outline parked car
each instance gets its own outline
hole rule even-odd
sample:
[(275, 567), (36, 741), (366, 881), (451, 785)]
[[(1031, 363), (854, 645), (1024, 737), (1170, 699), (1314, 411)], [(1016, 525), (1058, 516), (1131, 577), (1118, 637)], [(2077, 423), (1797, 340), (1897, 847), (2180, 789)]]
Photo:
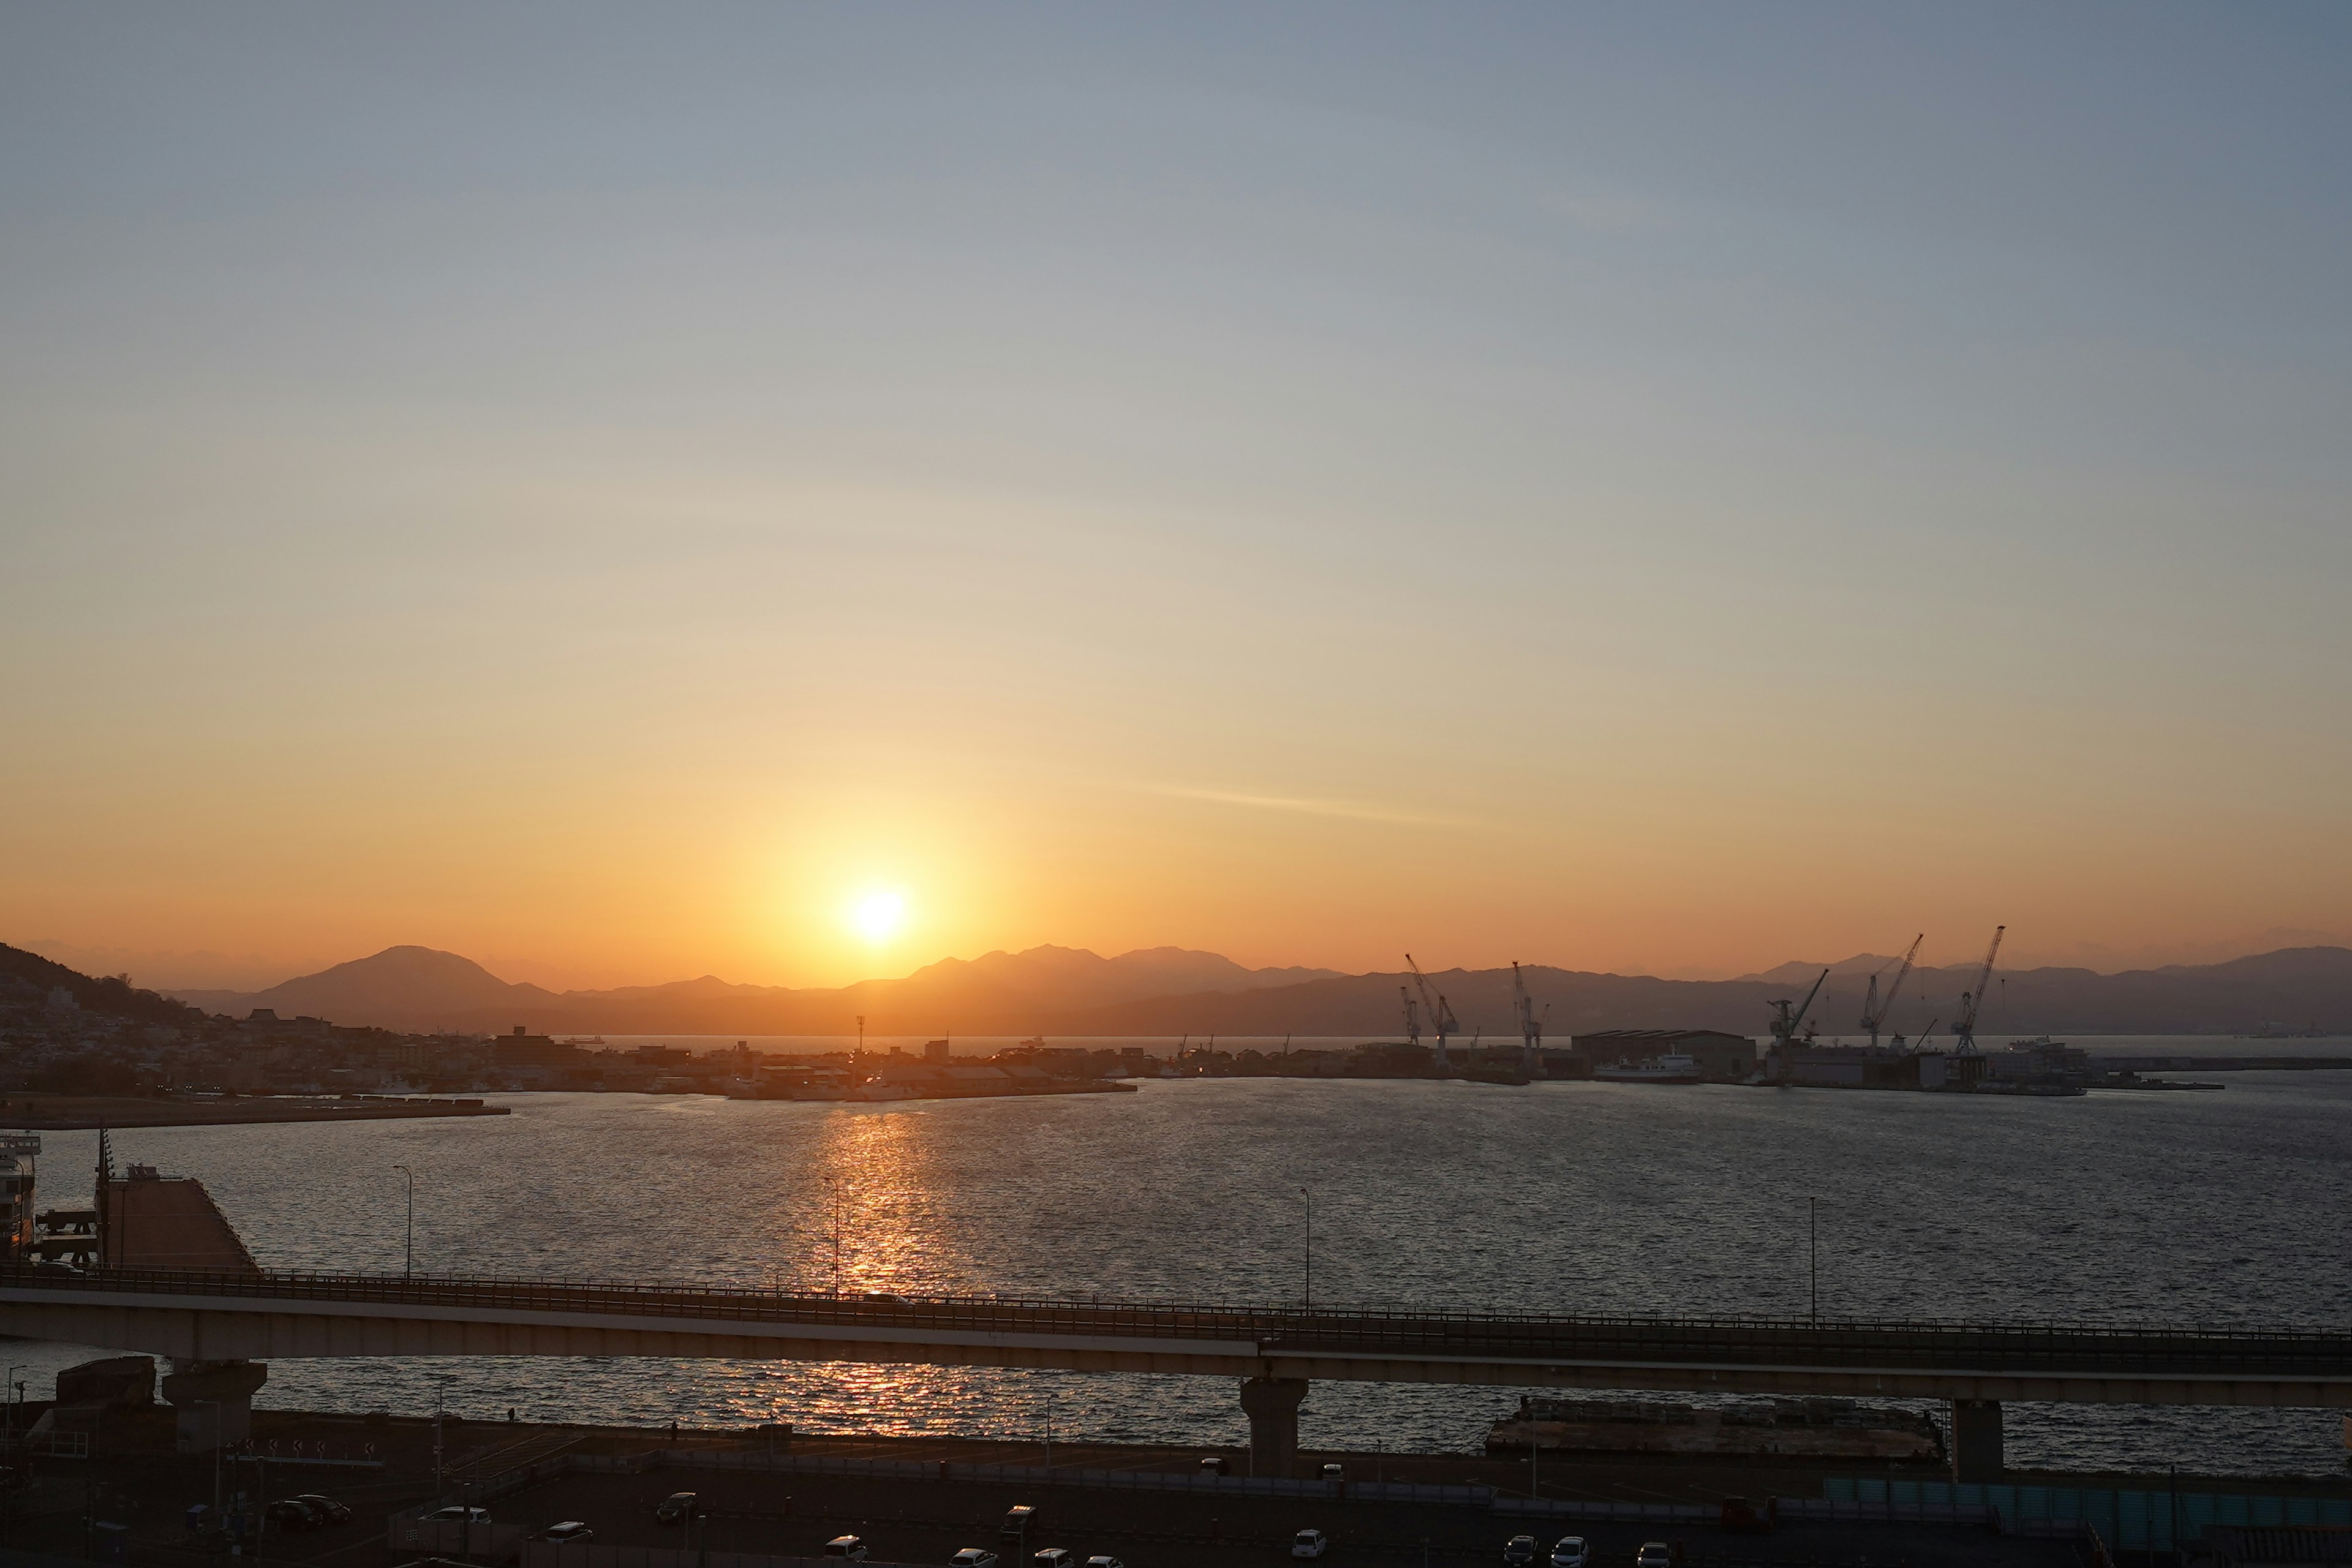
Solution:
[(317, 1529), (323, 1521), (322, 1518), (299, 1499), (289, 1498), (269, 1502), (263, 1510), (266, 1523), (289, 1531), (306, 1531)]
[(593, 1539), (593, 1531), (586, 1522), (579, 1521), (567, 1521), (553, 1524), (534, 1534), (530, 1539), (559, 1544), (572, 1543), (585, 1543)]
[(1047, 1547), (1033, 1552), (1030, 1560), (1032, 1568), (1077, 1568), (1077, 1558), (1066, 1549), (1056, 1547)]
[(1319, 1474), (1322, 1480), (1335, 1482), (1343, 1482), (1345, 1479), (1345, 1466), (1338, 1462), (1325, 1462), (1320, 1467)]
[(1507, 1568), (1533, 1568), (1540, 1554), (1540, 1549), (1535, 1537), (1527, 1533), (1511, 1537), (1503, 1550), (1503, 1561)]
[(997, 1568), (998, 1558), (995, 1552), (979, 1548), (965, 1548), (958, 1551), (951, 1560), (951, 1568)]
[(867, 1555), (867, 1546), (858, 1535), (845, 1534), (827, 1541), (823, 1552), (826, 1558), (845, 1561), (864, 1561)]
[(1295, 1559), (1315, 1559), (1322, 1557), (1328, 1549), (1329, 1542), (1326, 1533), (1317, 1529), (1302, 1529), (1297, 1532), (1292, 1543), (1290, 1554)]
[(1085, 1568), (1125, 1568), (1120, 1559), (1108, 1555), (1097, 1555), (1087, 1558)]
[(1226, 1458), (1222, 1456), (1204, 1456), (1199, 1462), (1199, 1468), (1202, 1473), (1222, 1476), (1228, 1474), (1229, 1468)]
[(338, 1524), (348, 1522), (353, 1516), (352, 1510), (348, 1506), (321, 1494), (299, 1494), (296, 1500), (310, 1506), (326, 1523)]
[(1673, 1568), (1675, 1554), (1668, 1542), (1653, 1541), (1643, 1543), (1638, 1550), (1635, 1560), (1636, 1568)]
[(671, 1494), (656, 1506), (655, 1512), (656, 1522), (663, 1524), (683, 1524), (703, 1512), (698, 1505), (697, 1494), (690, 1491), (681, 1491)]
[(492, 1522), (490, 1512), (487, 1509), (476, 1506), (450, 1505), (423, 1516), (424, 1521), (429, 1522), (461, 1522), (472, 1524), (488, 1524)]
[(1590, 1550), (1584, 1538), (1570, 1536), (1561, 1538), (1552, 1549), (1550, 1560), (1554, 1568), (1588, 1568)]

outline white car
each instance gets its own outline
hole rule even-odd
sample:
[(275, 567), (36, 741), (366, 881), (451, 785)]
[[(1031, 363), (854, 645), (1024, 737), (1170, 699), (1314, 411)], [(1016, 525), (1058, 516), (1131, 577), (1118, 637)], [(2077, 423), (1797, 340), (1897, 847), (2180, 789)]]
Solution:
[(1591, 1552), (1584, 1538), (1570, 1536), (1560, 1539), (1552, 1549), (1549, 1559), (1554, 1568), (1587, 1568)]
[(1315, 1559), (1322, 1557), (1328, 1549), (1329, 1539), (1323, 1531), (1314, 1529), (1301, 1529), (1295, 1537), (1291, 1548), (1291, 1556), (1295, 1559)]

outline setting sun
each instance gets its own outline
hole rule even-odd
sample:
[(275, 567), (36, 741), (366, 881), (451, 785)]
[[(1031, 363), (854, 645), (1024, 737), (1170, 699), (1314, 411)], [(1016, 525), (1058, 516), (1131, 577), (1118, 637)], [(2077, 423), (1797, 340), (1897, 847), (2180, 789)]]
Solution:
[(906, 922), (907, 902), (903, 894), (896, 891), (876, 890), (862, 895), (853, 901), (849, 914), (849, 924), (869, 942), (881, 943), (898, 933)]

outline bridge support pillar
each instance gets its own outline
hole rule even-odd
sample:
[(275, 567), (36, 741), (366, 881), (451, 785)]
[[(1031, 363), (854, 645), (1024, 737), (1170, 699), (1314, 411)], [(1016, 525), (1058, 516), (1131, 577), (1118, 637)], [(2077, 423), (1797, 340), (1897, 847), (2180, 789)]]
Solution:
[(1952, 1401), (1951, 1455), (1954, 1480), (1962, 1483), (1997, 1483), (2003, 1478), (2004, 1465), (2001, 1405), (1996, 1401)]
[(176, 1451), (182, 1454), (205, 1453), (246, 1440), (250, 1435), (250, 1396), (266, 1382), (267, 1367), (263, 1363), (237, 1361), (174, 1362), (174, 1370), (162, 1379), (162, 1394), (176, 1410)]
[(1255, 1478), (1289, 1478), (1294, 1468), (1297, 1445), (1297, 1411), (1309, 1387), (1307, 1379), (1246, 1378), (1241, 1384), (1242, 1404), (1250, 1422), (1250, 1473)]

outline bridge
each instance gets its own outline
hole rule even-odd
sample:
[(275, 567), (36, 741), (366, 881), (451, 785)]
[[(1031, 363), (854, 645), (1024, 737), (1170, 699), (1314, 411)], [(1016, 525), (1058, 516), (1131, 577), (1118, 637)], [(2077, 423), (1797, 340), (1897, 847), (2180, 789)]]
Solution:
[(2352, 1408), (2352, 1331), (2131, 1327), (2059, 1323), (1577, 1316), (1375, 1309), (1121, 1303), (969, 1296), (807, 1296), (742, 1288), (483, 1278), (109, 1268), (84, 1273), (0, 1265), (0, 1333), (168, 1355), (179, 1368), (163, 1390), (181, 1407), (184, 1443), (203, 1447), (238, 1436), (268, 1360), (317, 1357), (520, 1355), (870, 1362), (1193, 1374), (1239, 1379), (1257, 1470), (1285, 1475), (1295, 1457), (1297, 1407), (1312, 1380), (1950, 1400), (1954, 1465), (1961, 1479), (1994, 1479), (2000, 1472), (2002, 1401)]

